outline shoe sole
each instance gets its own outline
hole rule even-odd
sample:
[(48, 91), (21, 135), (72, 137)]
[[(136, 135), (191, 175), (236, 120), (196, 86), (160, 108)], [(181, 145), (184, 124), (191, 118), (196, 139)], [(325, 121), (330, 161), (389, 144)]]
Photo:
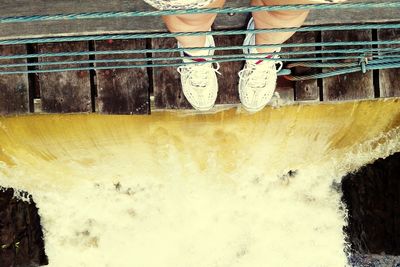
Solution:
[(248, 112), (252, 113), (256, 113), (262, 110), (267, 106), (265, 104), (264, 106), (257, 108), (250, 108), (242, 104), (242, 107)]
[(204, 112), (209, 111), (214, 107), (214, 103), (212, 106), (204, 108), (200, 108), (196, 107), (193, 106), (194, 109), (198, 111)]

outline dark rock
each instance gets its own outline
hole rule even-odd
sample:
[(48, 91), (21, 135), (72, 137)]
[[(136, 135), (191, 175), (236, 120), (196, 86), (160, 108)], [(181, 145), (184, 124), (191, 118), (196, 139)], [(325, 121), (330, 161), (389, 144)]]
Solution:
[(349, 211), (349, 219), (348, 226), (344, 228), (351, 246), (352, 253), (373, 254), (400, 255), (400, 152), (385, 159), (380, 159), (375, 162), (364, 167), (355, 173), (347, 175), (342, 182), (343, 200)]
[[(30, 196), (30, 203), (14, 198), (14, 190), (0, 188), (0, 267), (14, 267), (18, 266), (25, 267), (48, 265), (48, 260), (46, 254), (45, 256), (43, 234), (37, 207)], [(22, 193), (24, 197), (28, 197), (29, 193)]]

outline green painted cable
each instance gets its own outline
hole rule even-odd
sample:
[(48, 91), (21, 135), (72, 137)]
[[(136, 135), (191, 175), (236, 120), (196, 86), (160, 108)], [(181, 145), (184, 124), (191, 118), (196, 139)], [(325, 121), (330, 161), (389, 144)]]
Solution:
[(106, 35), (84, 36), (55, 37), (35, 38), (7, 40), (0, 40), (0, 45), (9, 45), (33, 43), (43, 43), (62, 42), (85, 41), (117, 40), (143, 39), (166, 38), (173, 38), (183, 36), (193, 36), (216, 35), (228, 36), (229, 35), (251, 34), (264, 33), (287, 32), (300, 32), (323, 31), (353, 30), (383, 29), (400, 29), (400, 23), (394, 24), (371, 24), (349, 25), (318, 26), (308, 26), (284, 28), (263, 29), (247, 30), (224, 30), (218, 31), (196, 32), (186, 32), (164, 33), (140, 33), (124, 34)]
[(400, 8), (400, 1), (395, 1), (393, 2), (386, 2), (380, 3), (372, 2), (350, 3), (315, 4), (284, 5), (268, 6), (258, 6), (214, 8), (169, 10), (145, 11), (122, 11), (100, 12), (75, 13), (71, 14), (41, 15), (5, 17), (0, 18), (0, 23), (38, 22), (43, 21), (66, 20), (97, 19), (104, 18), (138, 17), (174, 15), (191, 14), (202, 14), (211, 13), (216, 14), (241, 13), (245, 13), (261, 11), (301, 10), (313, 10), (334, 9), (338, 10), (347, 9), (361, 9), (384, 8)]
[[(326, 72), (317, 74), (306, 75), (302, 76), (290, 75), (285, 75), (285, 78), (292, 81), (300, 81), (316, 79), (326, 78), (347, 74), (358, 72), (364, 72), (363, 68), (360, 64), (356, 67), (343, 68), (341, 69)], [(365, 71), (378, 70), (397, 68), (400, 68), (400, 62), (388, 62), (386, 63), (372, 64), (370, 63), (365, 66)]]
[[(160, 58), (128, 58), (106, 59), (82, 60), (56, 61), (44, 62), (18, 63), (0, 64), (0, 68), (10, 68), (33, 67), (38, 67), (60, 65), (68, 65), (91, 64), (120, 63), (126, 63), (130, 62), (133, 63), (139, 62), (176, 61), (174, 62), (181, 61), (181, 57), (164, 57)], [(358, 59), (362, 59), (366, 57), (365, 55), (349, 56), (314, 57), (302, 58), (265, 58), (265, 54), (252, 54), (252, 59), (257, 60), (292, 62), (296, 62), (288, 65), (289, 68), (301, 66), (306, 67), (315, 67), (322, 66), (322, 63), (305, 63), (301, 61), (315, 61), (338, 60)], [(225, 55), (203, 56), (206, 58), (214, 59), (214, 62), (220, 62), (220, 59), (230, 59), (233, 61), (243, 61), (251, 55), (236, 55)], [(385, 56), (375, 55), (375, 57), (384, 58), (400, 58), (400, 54), (395, 55), (387, 55)], [(331, 63), (324, 63), (329, 67), (336, 67)], [(346, 63), (338, 63), (338, 66), (347, 66)], [(181, 62), (180, 65), (185, 65), (187, 63)], [(367, 57), (373, 57), (371, 54)], [(144, 65), (137, 65), (140, 67)]]
[[(84, 56), (88, 56), (92, 55), (96, 56), (103, 55), (116, 55), (137, 54), (137, 51), (144, 51), (142, 50), (107, 50), (105, 51), (94, 51), (72, 52), (45, 53), (33, 54), (28, 54), (6, 55), (0, 56), (0, 60), (19, 59), (43, 58), (54, 57), (61, 57)], [(354, 53), (359, 54), (363, 53), (374, 54), (395, 53), (400, 51), (400, 48), (391, 47), (389, 48), (368, 48), (356, 49), (350, 48), (345, 50), (341, 49), (316, 50), (300, 51), (277, 52), (273, 54), (281, 56), (306, 55), (329, 54), (333, 53), (342, 54), (352, 54)], [(153, 52), (142, 52), (138, 54), (147, 53), (155, 53)], [(224, 50), (231, 50), (229, 46)]]

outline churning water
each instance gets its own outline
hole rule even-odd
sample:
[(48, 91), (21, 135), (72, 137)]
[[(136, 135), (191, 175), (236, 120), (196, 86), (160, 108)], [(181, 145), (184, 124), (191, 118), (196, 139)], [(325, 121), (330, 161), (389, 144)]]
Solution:
[(87, 115), (47, 115), (0, 118), (0, 185), (30, 192), (38, 206), (44, 230), (46, 250), (51, 266), (61, 267), (74, 266), (119, 267), (130, 266), (153, 267), (218, 267), (255, 266), (338, 267), (347, 265), (343, 227), (346, 223), (346, 211), (341, 208), (341, 194), (337, 185), (344, 175), (376, 159), (400, 151), (400, 100), (389, 100), (294, 106), (271, 109), (252, 115), (230, 110), (205, 115), (168, 112), (157, 112), (147, 117)]

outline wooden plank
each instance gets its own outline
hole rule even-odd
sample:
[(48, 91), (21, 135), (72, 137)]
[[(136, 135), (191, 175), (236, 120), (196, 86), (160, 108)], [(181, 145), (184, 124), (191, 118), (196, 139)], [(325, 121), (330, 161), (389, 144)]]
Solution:
[[(316, 78), (312, 80), (300, 81), (294, 83), (294, 89), (295, 99), (298, 101), (319, 101), (319, 89)], [(293, 35), (286, 43), (299, 43), (316, 42), (317, 32), (298, 32)], [(314, 69), (302, 67), (297, 67), (292, 69), (293, 75), (298, 75), (315, 74), (317, 71)], [(307, 48), (301, 47), (296, 48), (283, 48), (281, 52), (295, 52), (314, 51), (316, 47)], [(310, 57), (310, 55), (294, 55), (289, 58), (301, 58)]]
[[(188, 109), (192, 108), (189, 102), (188, 102), (183, 94), (180, 78), (180, 74), (177, 72), (176, 67), (159, 67), (153, 69), (153, 86), (155, 102), (155, 108), (160, 109)], [(161, 38), (152, 40), (152, 48), (156, 49), (161, 48), (177, 48), (177, 41), (173, 38)], [(161, 53), (153, 54), (153, 57), (180, 57), (179, 53), (167, 52), (169, 53)], [(170, 63), (173, 61), (158, 61), (158, 63)]]
[[(100, 19), (78, 20), (68, 20), (39, 22), (23, 23), (24, 27), (20, 27), (21, 23), (0, 24), (0, 39), (21, 38), (51, 37), (56, 35), (60, 36), (79, 35), (107, 34), (127, 32), (150, 31), (165, 31), (166, 29), (161, 19), (152, 17), (143, 17), (139, 18), (120, 18)], [(59, 0), (54, 0), (50, 2), (46, 0), (2, 0), (2, 14), (8, 14), (3, 16), (25, 16), (34, 15), (82, 13), (90, 12), (113, 11), (142, 10), (154, 10), (150, 6), (143, 1), (137, 1), (115, 0), (111, 1), (105, 0), (90, 0), (86, 1), (74, 0), (69, 1)]]
[[(399, 80), (400, 74), (400, 69), (388, 69), (379, 71), (380, 97), (400, 97), (400, 84)], [(400, 29), (389, 29), (387, 30), (378, 30), (378, 40), (400, 40)], [(394, 44), (390, 46), (380, 46), (383, 47), (400, 47), (399, 45), (395, 46)]]
[[(312, 79), (314, 80), (300, 81), (296, 82), (295, 87), (295, 93), (297, 101), (320, 101), (320, 89), (317, 82), (317, 79)], [(297, 33), (294, 37), (293, 43), (317, 42), (316, 37), (318, 33), (314, 32), (309, 32), (305, 33)], [(295, 68), (295, 74), (298, 75), (310, 74), (314, 74), (318, 72), (317, 70), (313, 70), (309, 68), (304, 68), (298, 67), (300, 68)], [(293, 51), (306, 51), (306, 49), (302, 48), (294, 48)], [(302, 56), (294, 56), (297, 57), (305, 57), (304, 55)], [(311, 50), (315, 50), (314, 46)]]
[[(41, 98), (42, 112), (55, 113), (91, 112), (91, 99), (90, 76), (89, 71), (63, 71), (65, 72), (45, 73), (41, 73), (37, 75)], [(84, 51), (88, 51), (88, 42), (74, 42), (72, 43), (64, 43), (42, 44), (38, 45), (38, 53)], [(76, 60), (88, 60), (88, 56), (72, 56), (68, 57), (54, 57), (40, 58), (38, 62), (58, 62)], [(89, 64), (65, 64), (67, 65), (47, 66), (40, 66), (41, 70), (58, 68), (79, 67), (77, 66), (87, 67)]]
[[(139, 18), (116, 18), (100, 19), (78, 20), (70, 20), (24, 23), (22, 28), (20, 23), (0, 24), (0, 39), (30, 38), (43, 37), (79, 35), (91, 35), (98, 34), (166, 31), (164, 24), (160, 18), (150, 17), (141, 17)], [(73, 0), (69, 1), (59, 0), (53, 0), (50, 5), (47, 0), (2, 0), (2, 14), (6, 14), (6, 16), (23, 16), (46, 14), (73, 13), (111, 11), (140, 10), (152, 10), (149, 6), (142, 1), (136, 1), (116, 0), (112, 1), (102, 0), (91, 0), (85, 1)], [(400, 9), (392, 8), (383, 8), (375, 11), (358, 9), (336, 10), (318, 10), (312, 11), (305, 24), (306, 25), (337, 24), (376, 22), (391, 22), (398, 21), (400, 16)], [(220, 14), (215, 23), (215, 29), (240, 28), (245, 28), (247, 15), (240, 15), (236, 14), (232, 16)], [(228, 7), (249, 6), (248, 0), (240, 0), (236, 1), (228, 1), (226, 5)], [(350, 2), (361, 2), (366, 0), (354, 0)], [(378, 0), (373, 0), (376, 2), (383, 2)], [(26, 8), (19, 8), (22, 6)]]
[[(361, 72), (327, 78), (323, 79), (323, 101), (335, 101), (359, 99), (369, 99), (374, 98), (374, 91), (373, 74), (371, 70), (365, 74), (361, 73)], [(340, 31), (322, 32), (322, 42), (347, 41), (372, 41), (372, 34), (370, 30), (365, 30), (363, 31)], [(323, 47), (323, 49), (343, 49), (340, 47), (337, 48), (333, 47)], [(353, 62), (354, 59), (340, 61), (343, 62)], [(341, 55), (323, 54), (329, 56), (339, 56)], [(335, 62), (339, 62), (337, 59)], [(324, 71), (329, 71), (325, 69)]]
[[(28, 74), (14, 74), (12, 75), (0, 75), (0, 115), (14, 114), (18, 114), (25, 113), (29, 112), (29, 97)], [(0, 46), (0, 55), (26, 54), (27, 53), (25, 45), (17, 45), (15, 46)], [(26, 63), (26, 59), (17, 59), (13, 60), (0, 60), (0, 64), (19, 64)], [(24, 67), (20, 67), (16, 68), (12, 68), (6, 69), (2, 68), (1, 70), (25, 71), (28, 68)]]
[[(238, 73), (244, 66), (244, 61), (238, 61), (234, 62), (224, 62), (220, 63), (220, 71), (222, 75), (217, 75), (218, 79), (219, 91), (218, 97), (216, 103), (219, 104), (235, 104), (240, 103), (238, 89), (239, 78)], [(215, 36), (215, 42), (217, 47), (231, 46), (235, 46), (242, 45), (244, 40), (244, 36)], [(243, 50), (227, 50), (223, 51), (216, 51), (214, 55), (222, 55), (243, 54)]]
[[(283, 76), (278, 76), (277, 84), (274, 96), (271, 100), (271, 101), (268, 105), (276, 106), (276, 107), (284, 105), (293, 104), (295, 100), (294, 83), (285, 79)], [(279, 98), (274, 97), (278, 94)]]
[[(278, 76), (276, 88), (274, 96), (269, 104), (274, 106), (278, 106), (290, 104), (294, 102), (295, 98), (295, 83), (286, 79), (282, 76)], [(287, 52), (291, 51), (291, 48), (282, 48), (281, 52)], [(286, 42), (290, 43), (293, 42), (294, 39), (291, 39)], [(274, 97), (278, 94), (279, 98)], [(282, 58), (288, 57), (286, 56), (282, 56)], [(282, 67), (285, 68), (285, 66)]]
[[(149, 87), (149, 78), (147, 72), (147, 68), (120, 69), (98, 70), (96, 74), (98, 94), (97, 103), (99, 112), (110, 114), (150, 114)], [(141, 40), (119, 40), (110, 42), (108, 41), (99, 41), (95, 42), (95, 48), (97, 51), (118, 50), (124, 50), (146, 49), (146, 40)], [(96, 60), (109, 59), (145, 58), (146, 54), (131, 54), (129, 55), (100, 55), (96, 56)], [(148, 62), (123, 62), (119, 63), (97, 63), (96, 66), (125, 66), (146, 64)]]
[[(280, 106), (278, 105), (283, 105), (292, 104), (296, 100), (302, 101), (311, 100), (315, 100), (319, 99), (319, 92), (316, 80), (298, 82), (294, 82), (287, 80), (282, 76), (278, 76), (276, 92), (279, 96), (279, 99), (273, 98), (270, 104)], [(315, 41), (315, 32), (308, 32), (306, 33), (297, 33), (290, 38), (286, 43), (300, 43), (308, 41), (313, 42)], [(307, 48), (282, 48), (281, 52), (307, 51)], [(295, 68), (291, 70), (294, 71), (294, 74), (301, 74), (310, 70), (303, 68)], [(303, 56), (290, 56), (290, 58), (297, 57), (305, 57)], [(289, 56), (282, 56), (282, 58), (289, 58)], [(312, 50), (315, 48), (311, 48)]]

